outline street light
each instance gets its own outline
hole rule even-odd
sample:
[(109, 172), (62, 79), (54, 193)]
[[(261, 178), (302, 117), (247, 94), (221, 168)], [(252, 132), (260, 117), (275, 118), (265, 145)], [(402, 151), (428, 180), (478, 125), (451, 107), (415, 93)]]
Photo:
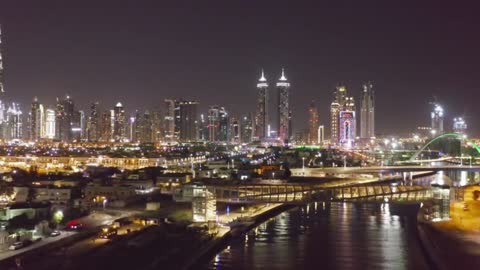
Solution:
[(109, 201), (105, 198), (104, 200), (103, 198), (103, 210), (105, 210), (107, 202)]

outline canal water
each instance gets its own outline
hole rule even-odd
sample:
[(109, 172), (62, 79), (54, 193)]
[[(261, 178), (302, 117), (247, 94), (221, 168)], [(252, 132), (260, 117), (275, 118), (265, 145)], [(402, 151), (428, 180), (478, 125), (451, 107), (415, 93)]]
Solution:
[(227, 248), (215, 256), (205, 269), (230, 269), (234, 270), (247, 269), (347, 269), (410, 269), (421, 270), (429, 268), (416, 233), (416, 216), (419, 205), (403, 205), (391, 203), (378, 204), (324, 203), (318, 202), (293, 209), (273, 218), (262, 224), (243, 237), (232, 241)]

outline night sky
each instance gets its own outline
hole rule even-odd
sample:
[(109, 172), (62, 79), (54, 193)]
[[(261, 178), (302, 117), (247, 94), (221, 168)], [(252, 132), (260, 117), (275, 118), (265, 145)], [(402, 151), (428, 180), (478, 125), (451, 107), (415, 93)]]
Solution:
[(78, 0), (75, 7), (71, 1), (15, 1), (0, 0), (0, 21), (3, 30), (6, 98), (29, 106), (33, 96), (38, 96), (40, 102), (53, 105), (55, 97), (70, 94), (78, 105), (85, 109), (91, 101), (99, 101), (105, 106), (112, 107), (120, 100), (129, 112), (137, 109), (163, 106), (163, 98), (199, 99), (202, 111), (213, 104), (223, 105), (235, 115), (255, 110), (256, 84), (260, 70), (264, 68), (270, 84), (275, 82), (283, 66), (292, 85), (291, 93), (295, 130), (306, 127), (308, 105), (313, 98), (319, 105), (321, 123), (329, 126), (329, 106), (335, 85), (343, 81), (358, 102), (362, 82), (373, 81), (376, 92), (376, 121), (378, 134), (406, 134), (419, 125), (429, 125), (430, 102), (436, 99), (445, 106), (447, 120), (446, 127), (451, 128), (451, 118), (466, 114), (471, 135), (480, 135), (480, 126), (474, 122), (479, 113), (480, 17), (474, 6), (457, 8), (432, 2), (424, 6), (382, 6), (377, 3), (352, 5), (344, 3), (335, 7), (300, 1), (170, 1), (102, 1), (90, 2)]

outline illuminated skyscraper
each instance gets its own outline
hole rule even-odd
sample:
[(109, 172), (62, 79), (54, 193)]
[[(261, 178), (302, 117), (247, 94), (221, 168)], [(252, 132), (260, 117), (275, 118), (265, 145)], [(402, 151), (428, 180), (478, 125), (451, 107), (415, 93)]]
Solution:
[(56, 127), (55, 129), (56, 121), (56, 117), (55, 110), (51, 109), (47, 109), (45, 113), (45, 138), (50, 139), (54, 139), (55, 137)]
[(227, 142), (229, 138), (229, 119), (228, 114), (224, 107), (216, 105), (209, 107), (208, 114), (208, 127), (209, 133), (208, 138), (210, 142)]
[(196, 101), (190, 101), (182, 100), (180, 101), (175, 101), (175, 117), (174, 128), (176, 136), (181, 142), (191, 142), (197, 140), (197, 130), (196, 126), (197, 122), (197, 108), (199, 103)]
[(87, 136), (87, 140), (91, 142), (95, 142), (99, 140), (100, 134), (100, 129), (99, 124), (100, 126), (99, 111), (99, 107), (98, 109), (99, 103), (95, 102), (90, 105), (90, 115), (88, 118), (86, 130)]
[(8, 140), (23, 139), (23, 135), (22, 116), (22, 112), (18, 104), (14, 103), (12, 103), (7, 110), (7, 124), (8, 122), (6, 138)]
[(330, 123), (331, 141), (332, 144), (337, 144), (339, 141), (339, 114), (345, 104), (346, 94), (347, 96), (347, 90), (345, 86), (341, 85), (336, 87), (336, 89), (334, 93), (334, 99), (331, 105), (330, 113), (331, 121)]
[(320, 125), (318, 128), (318, 144), (323, 144), (323, 143), (325, 139), (325, 130), (324, 125)]
[(167, 99), (163, 102), (165, 102), (165, 106), (164, 121), (163, 120), (164, 127), (163, 131), (164, 135), (163, 136), (163, 140), (166, 142), (173, 142), (177, 140), (175, 136), (175, 101), (170, 99)]
[(256, 131), (255, 137), (261, 140), (268, 136), (268, 126), (269, 122), (268, 109), (268, 84), (266, 79), (262, 70), (260, 79), (258, 80), (257, 85), (258, 94), (257, 95), (257, 108), (255, 120), (255, 133)]
[(0, 92), (5, 92), (4, 86), (3, 75), (4, 71), (3, 67), (2, 50), (2, 41), (1, 37), (2, 35), (1, 28), (1, 24), (0, 27)]
[(100, 119), (100, 123), (99, 128), (100, 128), (99, 137), (99, 141), (106, 142), (110, 142), (112, 138), (112, 130), (111, 111), (109, 110), (105, 110), (102, 114)]
[(241, 120), (241, 139), (243, 143), (250, 143), (252, 140), (254, 136), (254, 132), (253, 123), (254, 116), (252, 112), (251, 114), (244, 116)]
[(375, 105), (374, 90), (371, 88), (373, 87), (371, 83), (367, 83), (363, 85), (361, 97), (360, 120), (360, 138), (365, 139), (375, 138), (375, 126), (374, 119)]
[(431, 112), (431, 121), (432, 135), (436, 136), (444, 133), (444, 122), (443, 124), (444, 118), (444, 111), (441, 105), (435, 103), (433, 112)]
[(291, 126), (290, 95), (290, 84), (285, 76), (284, 69), (282, 69), (282, 73), (276, 85), (278, 92), (278, 130), (277, 134), (279, 139), (283, 142), (287, 142), (290, 138), (291, 134)]
[(31, 105), (30, 118), (29, 135), (30, 135), (29, 139), (32, 141), (38, 141), (39, 139), (44, 137), (45, 129), (45, 116), (44, 109), (43, 105), (39, 103), (37, 98), (35, 96), (34, 100)]
[(319, 115), (318, 110), (314, 101), (312, 101), (308, 110), (309, 116), (309, 143), (312, 144), (316, 144), (318, 143), (318, 139)]
[(230, 141), (233, 143), (241, 143), (242, 138), (241, 137), (241, 123), (239, 119), (235, 117), (231, 117), (230, 120), (230, 132), (229, 130), (230, 137)]
[(67, 95), (65, 99), (61, 100), (57, 97), (56, 114), (56, 139), (57, 139), (63, 142), (70, 142), (72, 139), (72, 125), (74, 114), (74, 103), (72, 99)]
[(355, 105), (353, 97), (346, 97), (344, 108), (340, 111), (339, 116), (339, 129), (340, 133), (339, 134), (340, 144), (346, 147), (352, 147), (354, 143), (356, 136), (356, 120)]
[(123, 106), (119, 101), (114, 108), (113, 113), (113, 138), (115, 142), (123, 142), (126, 138), (126, 124), (125, 111)]
[(152, 127), (153, 127), (151, 115), (149, 111), (146, 111), (142, 113), (138, 111), (137, 110), (133, 127), (133, 135), (134, 133), (133, 140), (134, 142), (145, 143), (149, 143), (153, 142), (153, 131)]

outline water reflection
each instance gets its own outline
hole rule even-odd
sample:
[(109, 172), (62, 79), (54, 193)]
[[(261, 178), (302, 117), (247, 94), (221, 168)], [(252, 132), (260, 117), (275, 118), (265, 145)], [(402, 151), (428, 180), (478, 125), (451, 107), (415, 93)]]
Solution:
[(418, 205), (401, 205), (389, 203), (373, 204), (327, 203), (317, 208), (314, 204), (286, 212), (260, 225), (256, 231), (249, 233), (247, 240), (241, 239), (232, 242), (229, 250), (221, 252), (209, 265), (208, 269), (421, 269), (428, 269), (424, 260), (416, 234), (415, 222)]

